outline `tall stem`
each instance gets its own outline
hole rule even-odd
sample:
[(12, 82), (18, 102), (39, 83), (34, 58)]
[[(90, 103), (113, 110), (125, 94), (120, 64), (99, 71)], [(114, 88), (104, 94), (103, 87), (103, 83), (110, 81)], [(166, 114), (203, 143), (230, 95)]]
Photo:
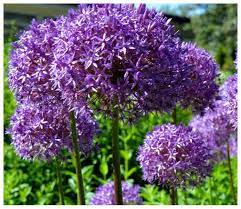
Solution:
[(237, 201), (234, 189), (233, 177), (231, 165), (230, 152), (229, 143), (227, 140), (227, 147), (226, 145), (227, 151), (227, 158), (229, 171), (230, 179), (230, 186), (234, 202), (236, 204)]
[(75, 161), (76, 172), (77, 178), (78, 194), (77, 199), (77, 203), (81, 205), (85, 205), (85, 196), (83, 183), (83, 179), (81, 171), (80, 155), (78, 139), (77, 134), (76, 122), (73, 110), (72, 112), (70, 112), (71, 129), (72, 135), (72, 139), (74, 151), (73, 153)]
[(214, 205), (213, 197), (212, 192), (212, 178), (210, 175), (209, 179), (209, 183), (208, 181), (209, 185), (210, 199), (210, 205)]
[(117, 102), (114, 102), (114, 104), (112, 108), (113, 112), (112, 121), (112, 150), (113, 160), (114, 178), (114, 182), (115, 198), (117, 205), (123, 205), (122, 192), (121, 179), (120, 166), (120, 162), (119, 143), (118, 133), (119, 117), (119, 111), (118, 107)]
[(62, 176), (60, 166), (61, 162), (57, 159), (59, 158), (56, 158), (56, 166), (57, 180), (58, 184), (59, 196), (60, 204), (62, 205), (66, 204), (64, 202), (64, 195), (62, 181)]
[(177, 205), (176, 193), (176, 189), (172, 187), (171, 189), (170, 187), (170, 204), (173, 205)]
[[(173, 191), (174, 205), (178, 205), (178, 196), (177, 189), (173, 188), (172, 191), (173, 189), (172, 193)], [(173, 110), (172, 116), (173, 120), (173, 123), (176, 124), (177, 124), (177, 117), (176, 106)]]
[(178, 204), (178, 193), (176, 188), (175, 190), (175, 200), (177, 206)]

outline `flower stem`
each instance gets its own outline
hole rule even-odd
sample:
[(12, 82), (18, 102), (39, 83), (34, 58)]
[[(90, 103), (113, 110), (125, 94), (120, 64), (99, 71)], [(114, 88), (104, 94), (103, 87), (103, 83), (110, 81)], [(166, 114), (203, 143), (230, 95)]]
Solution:
[(210, 199), (210, 205), (214, 205), (213, 197), (212, 192), (212, 178), (210, 175), (209, 179), (209, 183), (208, 181), (209, 185)]
[(176, 188), (175, 190), (175, 200), (177, 206), (178, 204), (178, 193)]
[[(173, 188), (170, 190), (172, 190), (171, 193), (171, 199), (174, 199), (172, 200), (171, 200), (171, 204), (174, 205), (178, 205), (178, 196), (177, 189)], [(177, 117), (176, 106), (173, 110), (172, 115), (173, 120), (173, 124), (177, 124)]]
[(80, 154), (79, 148), (77, 135), (76, 122), (73, 110), (72, 112), (70, 112), (71, 129), (72, 135), (72, 139), (74, 151), (73, 154), (74, 155), (76, 171), (77, 179), (78, 192), (77, 199), (77, 203), (81, 205), (85, 205), (85, 196), (83, 183), (83, 179), (81, 171)]
[(64, 195), (62, 181), (62, 176), (60, 167), (61, 163), (57, 157), (56, 160), (56, 167), (57, 179), (59, 192), (59, 196), (60, 204), (62, 205), (66, 204), (64, 202)]
[(227, 147), (226, 145), (227, 151), (227, 158), (229, 171), (230, 181), (230, 186), (234, 202), (236, 205), (236, 201), (237, 202), (235, 193), (234, 188), (233, 177), (231, 165), (230, 152), (229, 142), (227, 140)]
[(177, 201), (178, 203), (177, 198), (177, 190), (173, 187), (171, 188), (170, 189), (170, 204), (173, 205), (177, 205), (178, 204)]
[(119, 111), (118, 107), (117, 102), (115, 102), (112, 109), (113, 109), (112, 124), (112, 150), (113, 160), (114, 178), (114, 184), (115, 194), (115, 198), (117, 205), (123, 205), (122, 192), (121, 179), (120, 166), (120, 162), (119, 143), (118, 133), (119, 117)]

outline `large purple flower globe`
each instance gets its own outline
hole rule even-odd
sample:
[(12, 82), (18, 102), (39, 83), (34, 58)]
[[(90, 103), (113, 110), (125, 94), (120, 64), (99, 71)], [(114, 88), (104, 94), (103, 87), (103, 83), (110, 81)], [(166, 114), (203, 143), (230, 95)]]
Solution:
[[(114, 192), (114, 182), (110, 182), (106, 184), (98, 187), (91, 201), (91, 204), (94, 205), (114, 205), (116, 204)], [(139, 195), (140, 186), (136, 185), (132, 185), (126, 182), (122, 182), (122, 183), (123, 203), (126, 205), (138, 205), (143, 204), (142, 198)]]
[(164, 124), (166, 125), (157, 126), (152, 132), (148, 133), (142, 146), (140, 146), (137, 159), (139, 162), (143, 172), (143, 179), (151, 183), (156, 183), (160, 185), (173, 188), (191, 186), (198, 185), (204, 178), (210, 174), (211, 168), (210, 161), (211, 157), (210, 151), (205, 141), (198, 135), (193, 132), (191, 128), (180, 125)]
[(51, 75), (56, 86), (62, 95), (67, 104), (71, 105), (76, 100), (82, 97), (87, 98), (91, 103), (97, 101), (95, 107), (107, 114), (111, 113), (113, 105), (118, 104), (124, 119), (127, 115), (132, 118), (145, 112), (154, 110), (165, 111), (172, 109), (178, 100), (178, 92), (180, 92), (180, 84), (185, 74), (184, 70), (185, 68), (181, 62), (181, 43), (173, 27), (170, 22), (163, 14), (156, 11), (147, 9), (145, 5), (141, 5), (137, 8), (129, 4), (123, 4), (119, 5), (115, 4), (97, 5), (80, 5), (78, 10), (71, 10), (66, 18), (63, 22), (59, 34), (54, 40), (54, 61), (51, 68)]
[[(54, 105), (42, 106), (37, 107), (37, 106), (29, 104), (21, 104), (16, 110), (15, 114), (12, 117), (10, 123), (10, 128), (8, 131), (12, 138), (12, 143), (18, 155), (25, 159), (32, 160), (36, 158), (44, 160), (49, 159), (60, 154), (61, 150), (65, 148), (72, 150), (71, 131), (70, 127), (69, 114), (66, 108)], [(78, 132), (80, 150), (82, 154), (87, 155), (91, 151), (93, 138), (97, 127), (96, 122), (91, 117), (90, 111), (83, 110), (80, 112), (76, 112), (76, 120)]]

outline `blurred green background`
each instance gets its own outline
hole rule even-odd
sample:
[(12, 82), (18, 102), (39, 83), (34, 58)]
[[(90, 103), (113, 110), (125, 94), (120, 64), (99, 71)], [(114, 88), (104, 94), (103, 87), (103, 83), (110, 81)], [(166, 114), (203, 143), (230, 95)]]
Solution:
[[(219, 64), (221, 68), (219, 79), (216, 81), (221, 84), (227, 77), (235, 72), (233, 62), (235, 58), (237, 43), (237, 5), (233, 4), (226, 5), (222, 4), (217, 5), (211, 4), (194, 4), (162, 5), (147, 5), (151, 7), (154, 6), (163, 11), (167, 16), (172, 18), (174, 23), (178, 29), (181, 37), (185, 40), (196, 42), (198, 46), (203, 47), (211, 53)], [(4, 204), (58, 204), (58, 189), (56, 183), (55, 162), (46, 162), (38, 161), (30, 162), (20, 159), (15, 153), (13, 148), (10, 144), (11, 140), (9, 135), (4, 135)], [(172, 121), (171, 115), (165, 114), (149, 114), (132, 126), (120, 123), (119, 135), (121, 142), (120, 146), (121, 150), (121, 167), (123, 178), (129, 182), (141, 185), (141, 195), (144, 200), (144, 204), (169, 204), (169, 196), (165, 190), (161, 190), (158, 186), (148, 184), (141, 179), (141, 170), (136, 160), (136, 156), (138, 147), (142, 142), (147, 132), (152, 130), (153, 126)], [(15, 109), (15, 103), (14, 98), (8, 88), (7, 77), (8, 54), (11, 47), (11, 42), (17, 39), (16, 35), (28, 24), (34, 16), (31, 12), (37, 14), (34, 18), (41, 19), (47, 16), (64, 14), (68, 8), (77, 6), (75, 5), (42, 5), (36, 6), (30, 11), (16, 9), (18, 5), (4, 5), (4, 24), (5, 28), (4, 35), (4, 127), (5, 131), (9, 125), (9, 120)], [(100, 125), (101, 133), (95, 138), (95, 142), (99, 144), (100, 150), (94, 152), (86, 159), (82, 159), (84, 180), (87, 202), (88, 204), (97, 186), (112, 180), (111, 131), (111, 121), (102, 117), (101, 115), (97, 115), (96, 118)], [(185, 191), (178, 190), (179, 204), (232, 204), (231, 192), (229, 188), (229, 180), (227, 162), (224, 161), (214, 167), (211, 179), (210, 177), (201, 185), (194, 189), (189, 189)], [(65, 158), (62, 163), (63, 171), (63, 179), (65, 198), (66, 204), (76, 204), (76, 188), (75, 171), (70, 153), (64, 153)], [(192, 117), (191, 111), (178, 109), (178, 121), (187, 124)], [(235, 188), (237, 191), (237, 158), (232, 158), (232, 166), (234, 173)]]

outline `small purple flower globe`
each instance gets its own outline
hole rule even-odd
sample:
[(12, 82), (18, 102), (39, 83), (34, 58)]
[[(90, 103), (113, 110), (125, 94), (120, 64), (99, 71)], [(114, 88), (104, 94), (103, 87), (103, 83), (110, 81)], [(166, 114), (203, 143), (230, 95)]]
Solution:
[(54, 40), (54, 60), (51, 69), (51, 76), (66, 103), (71, 106), (74, 101), (84, 97), (92, 103), (97, 100), (96, 108), (106, 114), (112, 113), (112, 106), (118, 104), (123, 118), (127, 117), (134, 118), (139, 116), (148, 111), (167, 111), (172, 109), (175, 105), (178, 99), (177, 93), (180, 87), (179, 83), (183, 78), (184, 74), (180, 56), (181, 52), (181, 43), (173, 27), (168, 19), (162, 14), (154, 10), (147, 9), (145, 5), (141, 5), (137, 8), (130, 4), (106, 4), (94, 5), (80, 5), (78, 10), (71, 10), (63, 22), (58, 36)]
[(198, 48), (195, 44), (191, 43), (187, 43), (183, 42), (182, 45), (182, 49), (185, 51), (182, 57), (184, 63), (188, 66), (188, 70), (184, 86), (182, 90), (183, 97), (180, 103), (185, 108), (191, 106), (194, 112), (203, 111), (205, 107), (210, 106), (213, 102), (218, 91), (218, 86), (215, 81), (217, 77), (219, 68), (217, 64), (210, 54), (206, 51), (204, 49)]
[(164, 124), (166, 125), (157, 126), (152, 132), (148, 133), (142, 146), (140, 146), (137, 159), (139, 162), (143, 172), (143, 179), (151, 183), (156, 183), (162, 186), (165, 186), (173, 188), (193, 186), (203, 181), (204, 178), (210, 174), (211, 168), (210, 161), (211, 157), (210, 151), (205, 141), (198, 135), (193, 132), (191, 128), (180, 125)]
[[(110, 182), (106, 184), (98, 187), (91, 201), (91, 204), (94, 205), (114, 205), (116, 204), (114, 192), (114, 182)], [(123, 203), (126, 205), (138, 205), (143, 204), (143, 200), (142, 199), (139, 195), (140, 186), (136, 185), (132, 185), (127, 183), (128, 182), (122, 182), (122, 183)]]
[[(65, 148), (72, 150), (71, 132), (68, 111), (60, 106), (52, 105), (35, 107), (37, 106), (30, 104), (21, 104), (16, 110), (15, 114), (12, 117), (10, 123), (10, 128), (8, 132), (12, 137), (12, 143), (18, 155), (24, 159), (33, 160), (36, 158), (44, 160), (48, 160), (55, 156), (59, 155), (61, 151)], [(80, 150), (82, 154), (87, 155), (91, 151), (93, 138), (97, 127), (96, 122), (91, 117), (90, 111), (82, 110), (82, 112), (76, 113), (76, 120), (78, 132)]]

